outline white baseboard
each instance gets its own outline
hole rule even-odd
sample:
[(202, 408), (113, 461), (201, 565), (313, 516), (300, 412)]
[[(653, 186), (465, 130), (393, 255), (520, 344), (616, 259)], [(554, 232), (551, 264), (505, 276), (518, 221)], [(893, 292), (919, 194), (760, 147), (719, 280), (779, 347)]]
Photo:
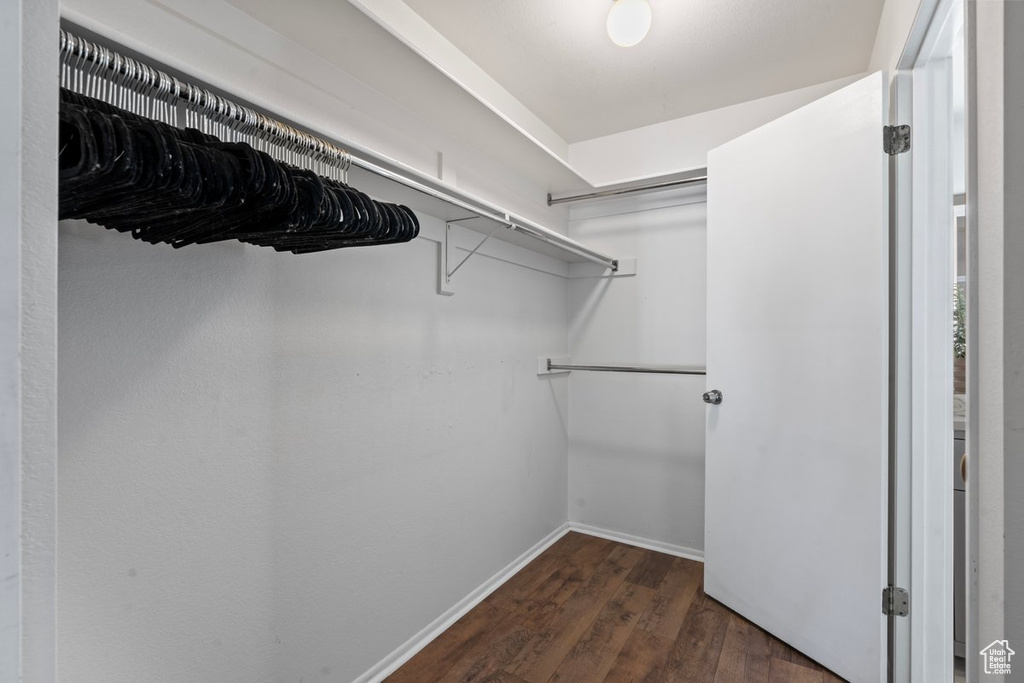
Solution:
[(690, 548), (648, 539), (633, 535), (601, 528), (586, 524), (575, 522), (569, 522), (569, 530), (618, 542), (699, 562), (704, 562), (704, 554), (702, 550)]
[(353, 683), (378, 683), (390, 675), (505, 582), (570, 530), (570, 523), (564, 523), (444, 613), (354, 681)]

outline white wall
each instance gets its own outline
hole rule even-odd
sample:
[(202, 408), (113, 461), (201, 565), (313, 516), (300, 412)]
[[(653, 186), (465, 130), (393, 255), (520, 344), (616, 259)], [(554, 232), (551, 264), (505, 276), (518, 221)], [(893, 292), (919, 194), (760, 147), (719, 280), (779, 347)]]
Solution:
[(596, 187), (642, 180), (703, 167), (707, 165), (707, 152), (713, 148), (861, 78), (865, 74), (856, 74), (848, 77), (677, 119), (572, 144), (569, 150), (569, 162)]
[[(702, 551), (704, 508), (704, 377), (573, 372), (570, 379), (569, 520), (682, 548)], [(575, 363), (705, 365), (706, 217), (703, 199), (675, 192), (574, 207), (569, 233), (575, 238), (618, 255), (638, 258), (636, 277), (570, 280), (570, 356)]]
[(548, 259), (500, 245), (531, 268), (477, 255), (460, 270), (454, 298), (435, 294), (438, 248), (433, 240), (299, 257), (229, 243), (176, 250), (145, 244), (88, 224), (62, 225), (60, 264), (60, 435), (59, 680), (67, 682), (353, 680), (566, 520), (567, 378), (537, 378), (537, 353), (566, 351), (566, 280), (542, 271)]
[(20, 347), (21, 252), (21, 68), (21, 2), (8, 2), (0, 5), (0, 88), (9, 95), (0, 100), (0, 680), (15, 681), (20, 675), (21, 649), (21, 503)]
[[(994, 640), (1006, 638), (1005, 626), (1006, 590), (1004, 561), (1008, 526), (1005, 517), (1006, 452), (1004, 413), (1004, 338), (1006, 318), (1004, 305), (1005, 251), (1005, 188), (1003, 184), (1006, 114), (1004, 107), (1005, 31), (1005, 2), (968, 2), (969, 13), (974, 13), (973, 36), (968, 33), (968, 88), (974, 90), (975, 103), (968, 94), (969, 166), (968, 193), (977, 199), (967, 204), (968, 222), (976, 218), (977, 230), (969, 236), (968, 269), (968, 395), (976, 399), (968, 404), (967, 446), (968, 460), (968, 552), (978, 560), (968, 573), (968, 665), (977, 675), (981, 673), (982, 659), (977, 653)], [(971, 170), (976, 174), (976, 185), (972, 185)]]
[(5, 3), (0, 10), (0, 82), (6, 95), (0, 107), (0, 310), (0, 578), (0, 680), (45, 683), (53, 682), (55, 607), (56, 363), (56, 171), (56, 92), (53, 86), (57, 67), (52, 38), (57, 25), (57, 0)]
[(912, 31), (918, 12), (925, 6), (929, 12), (934, 11), (936, 0), (885, 0), (869, 64), (869, 71), (885, 70), (891, 72), (896, 69)]
[(54, 680), (56, 615), (55, 598), (57, 449), (57, 233), (56, 226), (57, 88), (58, 57), (54, 38), (58, 25), (58, 2), (54, 0), (33, 0), (21, 3), (23, 36), (22, 111), (21, 333), (22, 561), (22, 683), (50, 683)]
[[(1020, 370), (1024, 363), (1024, 321), (1020, 315), (1024, 302), (1024, 282), (1019, 265), (1024, 254), (1022, 185), (1024, 181), (1024, 129), (1019, 114), (1024, 104), (1024, 51), (1019, 40), (1024, 30), (1024, 5), (1017, 2), (975, 1), (967, 4), (975, 35), (969, 35), (969, 84), (977, 98), (973, 108), (969, 94), (968, 118), (974, 117), (974, 150), (969, 149), (969, 160), (977, 174), (977, 187), (969, 185), (968, 220), (977, 219), (977, 239), (969, 245), (968, 292), (973, 287), (977, 298), (969, 301), (968, 380), (977, 405), (970, 405), (968, 438), (969, 474), (977, 484), (968, 488), (973, 519), (968, 529), (968, 543), (977, 551), (978, 565), (968, 592), (976, 608), (976, 649), (969, 644), (969, 654), (996, 639), (1009, 639), (1012, 644), (1024, 641), (1024, 584), (1020, 570), (1024, 555), (1024, 508), (1020, 493), (1024, 483), (1024, 421), (1024, 380)], [(1024, 671), (1014, 658), (1012, 681), (1024, 680)], [(980, 679), (981, 657), (974, 656), (973, 669)]]

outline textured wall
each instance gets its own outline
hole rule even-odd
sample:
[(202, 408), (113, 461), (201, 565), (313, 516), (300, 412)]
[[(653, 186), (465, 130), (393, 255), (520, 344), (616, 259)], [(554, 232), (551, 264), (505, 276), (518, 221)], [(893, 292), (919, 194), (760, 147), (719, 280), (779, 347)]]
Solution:
[(60, 263), (60, 372), (59, 681), (83, 683), (353, 680), (566, 520), (566, 443), (567, 381), (536, 377), (536, 355), (566, 349), (566, 280), (479, 255), (459, 271), (459, 291), (453, 298), (436, 295), (437, 243), (422, 238), (406, 245), (297, 257), (230, 243), (183, 249), (146, 245), (87, 224), (62, 225)]
[[(704, 489), (704, 377), (682, 376), (575, 372), (570, 379), (571, 405), (569, 459), (569, 520), (691, 549), (703, 549)], [(570, 280), (570, 356), (578, 363), (705, 365), (706, 242), (705, 203), (682, 204), (663, 201), (654, 195), (575, 209), (569, 231), (573, 237), (614, 254), (637, 257), (638, 276), (609, 279)]]
[[(968, 547), (977, 551), (976, 583), (969, 584), (969, 596), (977, 606), (976, 649), (968, 642), (968, 656), (997, 639), (1009, 639), (1011, 648), (1024, 641), (1024, 584), (1020, 568), (1024, 557), (1024, 506), (1020, 490), (1024, 484), (1024, 318), (1024, 280), (1020, 266), (1024, 245), (1024, 202), (1020, 189), (1024, 183), (1024, 127), (1019, 114), (1024, 103), (1024, 52), (1020, 40), (1024, 26), (1024, 5), (1018, 2), (973, 2), (968, 7), (975, 34), (969, 44), (976, 60), (967, 81), (976, 88), (976, 102), (969, 102), (968, 117), (976, 116), (976, 143), (973, 158), (977, 172), (977, 237), (968, 271), (977, 268), (968, 281), (976, 285), (977, 304), (968, 325), (968, 392), (976, 385), (976, 405), (970, 406), (976, 420), (976, 434), (968, 433), (967, 452), (975, 487), (968, 486), (969, 514), (976, 512), (976, 522), (969, 524)], [(1024, 682), (1024, 668), (1018, 655), (1011, 661), (1013, 673), (1005, 679)], [(982, 659), (976, 656), (971, 669), (981, 678)]]
[(5, 123), (0, 130), (0, 680), (16, 680), (20, 674), (21, 652), (21, 508), (20, 372), (21, 226), (21, 143), (20, 125), (10, 125), (21, 120), (21, 2), (7, 2), (0, 6), (0, 81), (8, 95), (0, 101), (0, 122)]
[(33, 0), (23, 3), (23, 54), (22, 145), (21, 335), (22, 541), (22, 683), (50, 683), (54, 680), (56, 615), (55, 594), (57, 451), (57, 262), (56, 158), (57, 154), (57, 89), (58, 58), (54, 37), (58, 24), (58, 3), (53, 0)]

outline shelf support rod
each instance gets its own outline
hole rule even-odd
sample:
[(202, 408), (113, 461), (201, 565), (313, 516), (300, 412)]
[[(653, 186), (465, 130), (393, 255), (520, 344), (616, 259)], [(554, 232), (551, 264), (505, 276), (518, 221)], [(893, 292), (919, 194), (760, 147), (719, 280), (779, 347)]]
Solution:
[(461, 260), (447, 275), (449, 279), (484, 245), (500, 228), (511, 228), (511, 225), (498, 225), (488, 234), (468, 253), (466, 257)]

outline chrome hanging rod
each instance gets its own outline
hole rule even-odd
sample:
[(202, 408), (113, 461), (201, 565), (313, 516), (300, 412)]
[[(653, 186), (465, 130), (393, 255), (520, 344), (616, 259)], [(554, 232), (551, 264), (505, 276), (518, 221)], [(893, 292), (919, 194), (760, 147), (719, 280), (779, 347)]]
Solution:
[(557, 370), (635, 373), (660, 374), (692, 375), (706, 375), (706, 370), (697, 368), (686, 368), (674, 366), (623, 366), (556, 364), (549, 358), (546, 363), (548, 371)]
[(550, 206), (565, 203), (632, 194), (648, 192), (682, 186), (705, 183), (707, 182), (706, 168), (700, 170), (704, 175), (668, 181), (663, 181), (630, 187), (595, 191), (595, 192), (555, 197), (550, 194), (547, 195), (547, 204)]
[[(252, 135), (310, 156), (314, 160), (346, 171), (352, 165), (421, 193), (467, 211), (479, 217), (503, 224), (506, 228), (544, 242), (581, 258), (604, 266), (614, 272), (618, 270), (618, 260), (594, 250), (559, 233), (507, 212), (491, 203), (461, 192), (461, 197), (433, 186), (436, 180), (412, 168), (355, 144), (345, 145), (359, 150), (359, 155), (326, 140), (286, 124), (253, 109), (238, 104), (207, 89), (193, 85), (110, 49), (60, 29), (61, 59), (66, 68), (88, 71), (90, 77), (101, 77), (119, 87), (168, 105), (180, 104), (210, 120), (245, 134)], [(399, 172), (380, 166), (374, 159), (401, 168)]]

